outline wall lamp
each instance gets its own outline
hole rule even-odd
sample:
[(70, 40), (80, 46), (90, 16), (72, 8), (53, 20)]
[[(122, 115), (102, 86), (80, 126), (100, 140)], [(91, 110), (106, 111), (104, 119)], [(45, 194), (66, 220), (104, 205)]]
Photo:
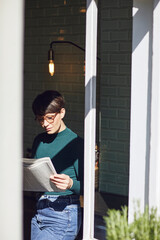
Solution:
[[(70, 44), (76, 47), (85, 52), (85, 49), (74, 43), (70, 41), (52, 41), (50, 44), (50, 48), (48, 52), (49, 69), (49, 72), (51, 76), (53, 76), (55, 71), (54, 62), (54, 52), (52, 48), (52, 45), (55, 44)], [(97, 57), (98, 61), (99, 60), (101, 59)]]

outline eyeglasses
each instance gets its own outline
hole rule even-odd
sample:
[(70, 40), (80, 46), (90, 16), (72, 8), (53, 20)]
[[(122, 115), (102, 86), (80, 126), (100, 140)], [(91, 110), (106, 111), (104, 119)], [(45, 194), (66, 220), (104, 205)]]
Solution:
[(37, 115), (36, 120), (41, 124), (43, 124), (45, 119), (49, 124), (50, 122), (50, 124), (54, 122), (55, 118), (58, 113), (58, 112), (51, 115), (50, 113), (50, 115), (38, 116)]

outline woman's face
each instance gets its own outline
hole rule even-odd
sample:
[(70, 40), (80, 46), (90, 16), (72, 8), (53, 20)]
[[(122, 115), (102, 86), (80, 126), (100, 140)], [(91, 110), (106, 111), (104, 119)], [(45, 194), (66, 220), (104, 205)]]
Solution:
[(65, 114), (65, 110), (63, 107), (59, 113), (47, 113), (46, 115), (39, 117), (37, 117), (37, 119), (40, 123), (43, 128), (44, 128), (47, 133), (48, 134), (52, 134), (60, 132), (64, 130), (66, 126), (65, 125), (62, 119), (64, 118)]

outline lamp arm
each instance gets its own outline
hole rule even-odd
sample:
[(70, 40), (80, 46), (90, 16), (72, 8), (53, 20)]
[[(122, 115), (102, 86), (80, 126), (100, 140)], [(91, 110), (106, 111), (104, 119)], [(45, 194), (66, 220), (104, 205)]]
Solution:
[(85, 52), (85, 49), (70, 41), (52, 41), (50, 44), (50, 48), (52, 48), (52, 45), (58, 43), (65, 43), (70, 44), (76, 47)]
[[(50, 49), (51, 49), (53, 44), (60, 43), (65, 43), (70, 44), (76, 47), (85, 52), (85, 49), (74, 43), (70, 41), (52, 41), (50, 44)], [(102, 60), (98, 57), (97, 56), (97, 60), (101, 61)]]

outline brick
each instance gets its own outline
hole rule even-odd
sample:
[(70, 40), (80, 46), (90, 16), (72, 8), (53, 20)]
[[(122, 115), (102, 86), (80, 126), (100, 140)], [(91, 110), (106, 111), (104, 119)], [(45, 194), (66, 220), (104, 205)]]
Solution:
[(45, 13), (47, 17), (52, 16), (58, 16), (60, 10), (58, 9), (60, 8), (46, 8), (45, 11)]
[(118, 89), (118, 96), (126, 97), (130, 97), (130, 88), (128, 87), (122, 87)]
[(131, 9), (133, 5), (133, 1), (131, 0), (119, 0), (120, 7), (129, 7), (127, 8)]
[(111, 17), (114, 19), (121, 19), (128, 18), (130, 15), (129, 9), (128, 8), (124, 9), (123, 8), (119, 8), (117, 9), (111, 9)]
[(128, 64), (128, 54), (124, 53), (125, 54), (119, 53), (117, 54), (111, 54), (110, 59), (111, 63), (119, 63), (123, 64), (124, 63)]
[(115, 107), (120, 108), (118, 107), (122, 108), (126, 108), (127, 107), (127, 103), (125, 99), (119, 98), (112, 98), (111, 101), (110, 105), (111, 103), (111, 107)]
[[(64, 0), (53, 0), (55, 1), (52, 0), (52, 7), (57, 7), (64, 6)], [(43, 0), (39, 0), (41, 1)]]
[(115, 141), (110, 141), (109, 146), (109, 150), (112, 151), (117, 151), (124, 152), (125, 148), (125, 147), (124, 143)]
[(85, 26), (86, 22), (86, 16), (84, 14), (80, 16), (80, 24), (84, 26)]
[(126, 86), (127, 82), (127, 80), (126, 76), (110, 76), (111, 87), (112, 85), (116, 86), (114, 85), (119, 86)]
[(105, 38), (104, 34), (107, 29), (107, 31), (111, 30), (113, 31), (114, 30), (118, 30), (119, 28), (119, 21), (117, 20), (111, 20), (107, 19), (109, 20), (102, 19), (102, 23), (100, 24), (102, 24), (101, 28), (102, 34), (102, 39), (105, 40)]
[(129, 142), (130, 138), (130, 134), (127, 130), (126, 132), (124, 131), (122, 132), (118, 132), (118, 139), (120, 140)]
[(62, 17), (66, 16), (70, 16), (72, 13), (72, 7), (70, 6), (71, 7), (61, 6), (63, 7), (59, 7), (57, 8), (58, 12), (58, 16), (64, 16)]
[[(104, 137), (111, 140), (116, 140), (117, 138), (117, 132), (116, 131), (103, 129), (103, 130), (101, 134), (102, 138), (104, 138)], [(104, 128), (103, 124), (102, 127)], [(106, 128), (106, 125), (105, 126)]]
[[(118, 158), (117, 160), (117, 153), (116, 152), (108, 151), (104, 151), (101, 153), (100, 151), (101, 156), (100, 154), (102, 160), (103, 158), (104, 160), (103, 161), (117, 162)], [(106, 135), (105, 137), (107, 137)]]
[(118, 110), (118, 115), (120, 119), (130, 119), (130, 109), (122, 109)]
[(63, 26), (65, 24), (66, 20), (63, 15), (63, 17), (57, 16), (59, 17), (51, 17), (51, 19), (50, 24), (53, 25), (57, 25), (55, 26), (59, 25)]
[(101, 91), (104, 96), (106, 95), (107, 96), (117, 96), (118, 90), (116, 87), (111, 87), (103, 86), (102, 90)]
[(128, 34), (128, 32), (126, 31), (113, 31), (110, 33), (110, 37), (111, 41), (117, 41), (117, 40), (119, 41), (123, 41), (124, 39), (124, 41), (129, 39)]
[(131, 67), (128, 63), (128, 65), (121, 65), (119, 66), (119, 70), (120, 74), (130, 74), (131, 72)]
[(127, 129), (128, 123), (127, 125), (127, 121), (123, 120), (118, 120), (120, 119), (116, 120), (111, 120), (109, 126), (110, 124), (110, 128), (113, 129), (125, 129), (123, 130)]
[(111, 64), (113, 65), (109, 64), (103, 64), (101, 68), (102, 72), (107, 74), (108, 73), (113, 73), (118, 72), (119, 68), (119, 67), (120, 66), (116, 65)]
[(72, 64), (71, 67), (71, 73), (75, 74), (74, 73), (80, 74), (84, 74), (84, 65), (80, 65)]
[(118, 173), (121, 174), (125, 174), (127, 169), (126, 166), (126, 164), (124, 163), (114, 163), (110, 162), (108, 163), (109, 167), (108, 165), (108, 171), (110, 172), (114, 172), (118, 174)]
[(26, 18), (25, 23), (25, 27), (33, 25), (32, 26), (32, 27), (34, 26), (36, 26), (34, 27), (39, 26), (39, 19), (33, 18)]
[(129, 153), (128, 152), (124, 152), (122, 153), (118, 152), (117, 155), (117, 160), (120, 164), (120, 162), (127, 163), (127, 167), (128, 166), (129, 160)]
[(37, 2), (36, 7), (39, 8), (44, 8), (49, 7), (47, 8), (52, 7), (52, 2), (54, 1), (50, 0), (46, 0), (44, 1), (35, 1)]
[(79, 64), (84, 66), (83, 62), (84, 64), (84, 56), (79, 56), (78, 54), (74, 55), (76, 54), (67, 54), (67, 57), (65, 54), (64, 58), (64, 62), (67, 63), (72, 63)]
[(117, 183), (127, 185), (129, 180), (129, 177), (126, 175), (127, 176), (123, 175), (117, 175), (116, 180)]
[(102, 169), (108, 169), (109, 167), (108, 162), (106, 160), (105, 162), (101, 162), (100, 167)]
[(126, 196), (128, 195), (128, 186), (124, 186), (119, 184), (108, 184), (107, 189), (107, 191), (111, 193), (115, 193), (115, 191), (118, 195), (119, 194)]
[[(129, 141), (125, 141), (125, 152), (129, 151), (130, 146), (129, 139), (127, 140)], [(128, 129), (129, 129), (129, 128), (128, 127)]]
[(103, 112), (107, 106), (108, 108), (110, 105), (110, 99), (107, 98), (102, 96), (101, 99), (101, 108)]
[(101, 40), (105, 41), (109, 41), (110, 39), (110, 32), (109, 31), (105, 32), (104, 30), (103, 35), (103, 39)]
[(31, 63), (29, 64), (33, 63), (31, 64), (35, 64), (39, 61), (38, 60), (36, 55), (32, 56), (34, 55), (26, 55), (24, 61), (24, 63), (25, 65)]
[(79, 34), (83, 33), (81, 34), (85, 33), (85, 27), (84, 26), (80, 24), (81, 25), (77, 26), (72, 25), (72, 32), (76, 33), (75, 34), (79, 33)]
[(105, 62), (107, 64), (111, 63), (110, 62), (110, 55), (108, 54), (103, 54), (101, 57), (101, 62)]
[(56, 61), (58, 58), (58, 56), (63, 57), (61, 56), (67, 55), (72, 53), (72, 49), (71, 45), (67, 44), (60, 43), (58, 44), (53, 44), (52, 46), (54, 50)]
[(129, 32), (128, 30), (128, 40), (131, 41), (132, 41), (132, 36), (133, 34), (131, 29)]
[(100, 179), (103, 179), (103, 181), (111, 183), (116, 183), (116, 174), (103, 172), (102, 169), (99, 174)]
[(82, 6), (80, 5), (85, 5), (86, 3), (86, 1), (84, 0), (80, 0), (76, 2), (75, 0), (71, 0), (66, 3), (73, 6), (75, 5), (78, 6), (76, 5)]
[(110, 9), (102, 9), (101, 13), (101, 17), (104, 21), (105, 18), (106, 20), (111, 18), (111, 13)]
[(105, 108), (107, 109), (103, 109), (105, 110), (101, 113), (102, 117), (115, 118), (119, 117), (118, 116), (118, 110), (114, 108), (113, 109), (111, 108)]
[(45, 10), (43, 9), (32, 9), (32, 16), (33, 18), (38, 17), (44, 17), (45, 15)]
[(102, 54), (107, 53), (114, 52), (112, 53), (117, 52), (119, 51), (119, 43), (117, 42), (118, 43), (114, 42), (105, 43), (107, 42), (102, 42), (101, 46), (103, 50), (102, 53)]
[(25, 8), (28, 9), (32, 9), (37, 7), (37, 2), (35, 1), (26, 1), (25, 4)]
[(131, 52), (132, 50), (132, 43), (130, 42), (122, 42), (120, 43), (119, 44), (119, 50), (122, 51), (127, 52)]
[(109, 128), (109, 119), (104, 119), (104, 117), (101, 121), (101, 126), (102, 124), (103, 128)]
[(70, 25), (74, 25), (72, 24), (77, 25), (81, 23), (80, 20), (80, 16), (67, 16), (65, 19), (65, 24)]
[(28, 9), (25, 13), (25, 20), (32, 17), (32, 9)]
[(50, 17), (46, 17), (48, 18), (42, 18), (38, 19), (38, 26), (42, 26), (40, 27), (44, 26), (47, 26), (51, 24), (52, 20), (52, 18)]
[(101, 82), (100, 89), (101, 89), (105, 86), (110, 86), (110, 81), (109, 76), (105, 74), (102, 72), (101, 73)]
[(125, 30), (123, 29), (127, 30), (131, 30), (132, 26), (132, 19), (127, 19), (129, 20), (124, 19), (126, 20), (119, 20), (119, 29), (121, 30)]
[[(100, 145), (101, 151), (102, 153), (102, 151), (105, 152), (106, 152), (109, 145), (107, 140), (105, 139), (104, 138)], [(103, 160), (102, 158), (101, 161)]]
[(117, 0), (106, 0), (108, 1), (104, 0), (103, 0), (102, 4), (103, 8), (114, 8), (119, 7), (119, 1)]
[(71, 5), (71, 14), (74, 15), (79, 15), (85, 17), (86, 17), (86, 12), (82, 12), (85, 11), (86, 11), (86, 4), (83, 5), (83, 4), (79, 6), (75, 5)]
[(103, 192), (108, 192), (106, 188), (106, 182), (105, 184), (103, 180), (101, 181), (99, 181), (99, 189)]

